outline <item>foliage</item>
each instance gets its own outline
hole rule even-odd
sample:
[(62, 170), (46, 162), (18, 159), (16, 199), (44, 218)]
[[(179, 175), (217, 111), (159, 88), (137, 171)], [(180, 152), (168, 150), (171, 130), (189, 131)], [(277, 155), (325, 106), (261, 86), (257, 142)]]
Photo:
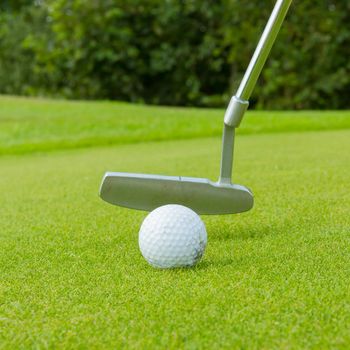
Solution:
[[(17, 6), (4, 7), (0, 19), (0, 93), (58, 96), (81, 99), (113, 99), (160, 104), (215, 106), (223, 106), (238, 85), (273, 5), (273, 1), (263, 2), (243, 0), (198, 1), (156, 0), (112, 0), (98, 1), (64, 0), (30, 1), (21, 0)], [(347, 24), (350, 18), (350, 4), (345, 1), (338, 2), (319, 0), (315, 2), (295, 3), (291, 10), (252, 98), (251, 105), (260, 108), (346, 108), (350, 106), (348, 95), (350, 88), (350, 30)]]
[(21, 7), (18, 0), (18, 6), (0, 14), (0, 93), (24, 95), (35, 95), (42, 90), (45, 91), (47, 86), (46, 75), (40, 75), (38, 69), (37, 53), (29, 42), (34, 41), (43, 47), (46, 45), (49, 37), (49, 28), (46, 16), (46, 10), (39, 6), (27, 6), (23, 0)]
[(350, 20), (350, 1), (322, 1), (318, 0), (317, 3), (308, 1), (296, 2), (291, 10), (291, 14), (286, 22), (269, 64), (263, 73), (260, 86), (257, 90), (259, 97), (259, 106), (271, 107), (275, 105), (283, 107), (288, 105), (292, 100), (292, 105), (296, 108), (312, 108), (325, 109), (350, 108), (349, 94), (350, 90), (350, 28), (348, 24)]

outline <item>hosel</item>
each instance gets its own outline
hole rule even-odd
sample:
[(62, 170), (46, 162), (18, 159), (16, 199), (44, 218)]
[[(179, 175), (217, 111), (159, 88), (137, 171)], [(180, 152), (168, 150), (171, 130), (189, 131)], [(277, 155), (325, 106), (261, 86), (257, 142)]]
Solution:
[(244, 101), (240, 99), (235, 96), (233, 96), (227, 109), (225, 114), (224, 121), (223, 137), (222, 146), (221, 168), (220, 172), (219, 183), (225, 184), (231, 184), (232, 174), (233, 159), (234, 149), (235, 129), (239, 126), (244, 114), (247, 109), (249, 105), (249, 101)]

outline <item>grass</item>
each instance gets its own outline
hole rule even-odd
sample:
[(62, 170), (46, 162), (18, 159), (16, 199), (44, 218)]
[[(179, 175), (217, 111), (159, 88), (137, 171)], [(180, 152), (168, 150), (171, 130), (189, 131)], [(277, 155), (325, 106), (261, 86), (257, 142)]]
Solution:
[[(0, 155), (53, 151), (59, 149), (71, 149), (151, 141), (173, 140), (220, 136), (222, 131), (223, 110), (194, 109), (143, 106), (112, 102), (74, 102), (30, 99), (0, 96)], [(248, 113), (242, 124), (242, 128), (238, 129), (238, 134), (248, 134), (334, 130), (350, 128), (350, 111), (332, 111), (324, 112), (312, 111), (290, 112), (270, 112), (254, 111)]]
[[(157, 270), (148, 266), (139, 253), (137, 240), (139, 226), (146, 213), (114, 207), (102, 202), (97, 195), (100, 179), (105, 170), (131, 171), (208, 177), (214, 180), (218, 174), (221, 140), (215, 135), (208, 137), (206, 128), (220, 120), (221, 111), (178, 110), (107, 103), (59, 102), (4, 98), (0, 118), (8, 123), (2, 138), (9, 137), (10, 125), (18, 124), (19, 139), (1, 145), (4, 154), (0, 159), (1, 224), (0, 241), (0, 349), (58, 348), (218, 349), (348, 349), (350, 345), (350, 197), (349, 193), (350, 147), (349, 112), (318, 113), (314, 112), (261, 114), (257, 112), (249, 114), (245, 126), (248, 134), (237, 138), (234, 180), (252, 188), (255, 194), (255, 207), (251, 212), (233, 216), (203, 216), (207, 228), (209, 241), (204, 259), (193, 269)], [(70, 144), (71, 150), (48, 147), (55, 135), (54, 125), (74, 125), (73, 119), (84, 124), (84, 108), (90, 121), (98, 120), (95, 111), (99, 111), (104, 125), (88, 128), (88, 133), (97, 139), (87, 148), (81, 148), (83, 143)], [(105, 133), (109, 138), (110, 128), (120, 136), (119, 126), (135, 123), (135, 110), (148, 121), (156, 120), (155, 124), (140, 126), (144, 139), (133, 139), (140, 129), (126, 133), (123, 141), (113, 140), (114, 146), (106, 147), (97, 140)], [(28, 146), (33, 135), (25, 132), (29, 124), (39, 127), (37, 147)], [(141, 142), (147, 140), (159, 140), (166, 123), (169, 140), (159, 142)], [(75, 125), (71, 133), (84, 141), (83, 127)], [(175, 140), (171, 132), (172, 124), (183, 140)], [(69, 140), (61, 128), (56, 137)], [(191, 130), (193, 117), (201, 126)], [(332, 130), (323, 130), (327, 120)], [(286, 126), (270, 125), (271, 120)], [(182, 125), (188, 134), (182, 134)]]

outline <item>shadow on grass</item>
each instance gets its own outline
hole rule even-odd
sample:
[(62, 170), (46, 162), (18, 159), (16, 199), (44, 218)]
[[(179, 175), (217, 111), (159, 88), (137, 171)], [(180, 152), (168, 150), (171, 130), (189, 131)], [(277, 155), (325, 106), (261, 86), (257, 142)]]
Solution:
[(206, 260), (200, 261), (197, 265), (192, 268), (193, 270), (198, 271), (212, 269), (220, 269), (229, 266), (231, 267), (239, 262), (236, 261), (239, 259), (235, 259), (224, 257), (226, 258), (211, 260)]
[[(192, 272), (204, 271), (212, 269), (212, 270), (221, 269), (225, 267), (239, 264), (240, 259), (236, 259), (224, 257), (225, 258), (206, 260), (208, 259), (201, 260), (194, 266), (182, 267), (178, 267), (166, 269), (158, 268), (152, 268), (152, 271), (156, 273), (162, 274), (166, 273), (170, 275)], [(145, 264), (143, 270), (148, 273), (149, 273), (150, 266)]]
[(208, 235), (208, 239), (213, 242), (217, 241), (240, 240), (257, 239), (272, 235), (277, 235), (284, 230), (283, 226), (273, 225), (260, 225), (252, 226), (254, 225), (245, 226), (241, 224), (239, 226), (235, 227), (229, 224), (225, 224), (214, 230), (209, 230)]

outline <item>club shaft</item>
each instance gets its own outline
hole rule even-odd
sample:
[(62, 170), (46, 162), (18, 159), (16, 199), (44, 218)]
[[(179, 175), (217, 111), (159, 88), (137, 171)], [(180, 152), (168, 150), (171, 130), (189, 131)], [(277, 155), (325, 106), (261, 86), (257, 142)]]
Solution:
[(224, 125), (222, 143), (222, 154), (221, 163), (220, 174), (219, 183), (231, 183), (232, 171), (233, 160), (234, 148), (235, 128)]
[[(235, 96), (239, 100), (244, 101), (248, 101), (255, 86), (258, 78), (266, 61), (286, 15), (291, 4), (292, 0), (277, 0), (277, 1), (266, 26), (242, 80)], [(239, 125), (239, 124), (243, 117), (245, 109), (238, 115), (232, 114), (233, 125), (224, 124), (223, 134), (222, 149), (221, 165), (219, 183), (231, 183), (235, 135), (235, 127)], [(235, 126), (235, 119), (240, 121)]]
[(273, 45), (292, 1), (293, 0), (278, 0), (276, 3), (272, 13), (261, 37), (248, 67), (237, 91), (236, 97), (243, 100), (249, 100), (252, 92)]

